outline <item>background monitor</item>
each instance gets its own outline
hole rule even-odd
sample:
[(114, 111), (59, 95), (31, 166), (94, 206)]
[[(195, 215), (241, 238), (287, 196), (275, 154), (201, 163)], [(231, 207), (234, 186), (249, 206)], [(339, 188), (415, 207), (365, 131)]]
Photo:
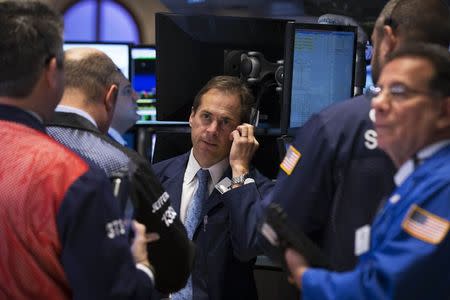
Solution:
[(353, 95), (354, 69), (356, 51), (357, 27), (336, 25), (294, 23), (290, 22), (286, 30), (286, 48), (284, 70), (283, 105), (281, 120), (282, 133), (287, 133), (291, 130), (302, 126), (312, 115), (335, 102), (347, 99)]
[(76, 47), (90, 47), (95, 48), (106, 53), (113, 61), (120, 70), (121, 70), (125, 77), (131, 81), (130, 74), (130, 44), (126, 43), (114, 43), (92, 42), (76, 42), (68, 41), (64, 42), (63, 49), (66, 50)]
[[(157, 120), (166, 121), (187, 121), (189, 116), (194, 98), (197, 93), (206, 82), (214, 76), (223, 74), (240, 76), (240, 68), (241, 54), (250, 51), (256, 51), (262, 53), (267, 61), (276, 62), (284, 58), (284, 39), (287, 20), (204, 15), (181, 15), (166, 13), (156, 13), (156, 43), (158, 55), (158, 61), (156, 67), (156, 78), (158, 95), (157, 112)], [(280, 106), (276, 98), (271, 100), (271, 108)], [(275, 126), (279, 128), (279, 120), (280, 116), (278, 112), (278, 122)]]
[(156, 121), (156, 103), (157, 99), (156, 90), (156, 49), (154, 46), (146, 45), (147, 46), (142, 45), (138, 46), (132, 46), (131, 50), (132, 68), (132, 86), (139, 96), (137, 101), (138, 109), (137, 113), (141, 116), (140, 117), (136, 124), (147, 124)]

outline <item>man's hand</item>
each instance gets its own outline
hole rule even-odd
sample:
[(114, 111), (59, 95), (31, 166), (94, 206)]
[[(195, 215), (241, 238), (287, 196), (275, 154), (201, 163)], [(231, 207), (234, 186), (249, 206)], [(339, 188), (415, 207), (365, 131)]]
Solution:
[(285, 253), (285, 257), (286, 263), (290, 273), (288, 280), (291, 284), (295, 284), (299, 289), (301, 289), (301, 285), (303, 273), (307, 270), (308, 265), (304, 257), (300, 254), (294, 250), (290, 248), (288, 248)]
[(232, 176), (235, 177), (248, 173), (250, 168), (250, 162), (255, 152), (258, 148), (259, 144), (254, 135), (254, 128), (251, 124), (243, 123), (230, 133), (230, 138), (233, 142), (230, 151), (229, 159), (232, 170)]
[(152, 268), (150, 263), (148, 259), (147, 244), (151, 242), (155, 241), (159, 239), (159, 235), (156, 233), (146, 233), (146, 226), (133, 220), (134, 237), (133, 242), (131, 246), (131, 250), (135, 263), (140, 263), (150, 268)]

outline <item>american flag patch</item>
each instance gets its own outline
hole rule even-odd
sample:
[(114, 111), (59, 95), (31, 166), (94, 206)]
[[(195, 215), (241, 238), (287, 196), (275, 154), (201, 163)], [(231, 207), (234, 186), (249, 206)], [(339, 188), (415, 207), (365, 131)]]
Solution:
[(447, 234), (450, 226), (450, 222), (427, 211), (421, 208), (414, 204), (409, 210), (405, 218), (402, 223), (402, 228), (408, 233), (416, 238), (429, 243), (433, 244), (437, 244), (441, 242)]
[(280, 165), (281, 169), (285, 171), (288, 175), (290, 175), (301, 157), (301, 153), (291, 145), (288, 149), (288, 150), (281, 164)]

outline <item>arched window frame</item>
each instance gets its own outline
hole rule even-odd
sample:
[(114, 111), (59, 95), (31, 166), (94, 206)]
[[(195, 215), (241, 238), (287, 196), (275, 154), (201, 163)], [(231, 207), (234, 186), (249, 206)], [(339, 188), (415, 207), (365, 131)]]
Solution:
[[(109, 0), (116, 3), (129, 13), (136, 25), (138, 31), (139, 43), (144, 39), (143, 34), (142, 27), (143, 27), (141, 23), (129, 5), (123, 0)], [(97, 15), (95, 19), (95, 40), (93, 40), (97, 42), (106, 41), (100, 39), (100, 23), (99, 10), (97, 10)], [(71, 0), (66, 3), (62, 10), (62, 15), (65, 16), (66, 12), (74, 5), (83, 1), (79, 0)], [(103, 1), (101, 0), (96, 0), (97, 4), (97, 5), (101, 5)]]

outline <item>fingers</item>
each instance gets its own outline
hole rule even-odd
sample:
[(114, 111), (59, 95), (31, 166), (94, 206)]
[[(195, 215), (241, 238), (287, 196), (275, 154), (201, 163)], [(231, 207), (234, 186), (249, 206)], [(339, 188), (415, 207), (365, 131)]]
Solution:
[(138, 221), (133, 220), (132, 223), (132, 227), (134, 231), (135, 235), (135, 237), (138, 237), (143, 238), (145, 235), (146, 228), (145, 225), (142, 224), (137, 222)]
[(237, 129), (233, 131), (230, 134), (230, 140), (232, 141), (236, 141), (241, 138), (240, 132)]
[(132, 224), (134, 231), (135, 235), (131, 246), (131, 251), (133, 255), (133, 257), (136, 263), (144, 262), (148, 262), (147, 244), (149, 241), (149, 239), (153, 239), (155, 237), (151, 234), (146, 235), (145, 231), (146, 229), (145, 225), (139, 223), (133, 220)]
[(153, 242), (159, 240), (160, 237), (158, 233), (154, 232), (150, 232), (152, 233), (147, 233), (146, 236), (146, 241), (149, 242)]
[(254, 135), (254, 128), (252, 125), (245, 123), (243, 123), (237, 127), (237, 131), (238, 130), (241, 137), (245, 137), (249, 139), (253, 139)]
[(137, 239), (140, 241), (147, 243), (156, 241), (160, 239), (160, 237), (158, 233), (154, 232), (146, 233), (146, 229), (145, 225), (142, 224), (137, 222), (138, 221), (133, 220), (132, 224), (134, 231), (135, 235), (135, 239)]
[(308, 264), (307, 263), (305, 259), (301, 254), (290, 248), (288, 248), (285, 252), (285, 257), (286, 263), (290, 273), (290, 278), (288, 278), (289, 283), (293, 283), (299, 288), (301, 288), (301, 282), (303, 274), (307, 269)]

